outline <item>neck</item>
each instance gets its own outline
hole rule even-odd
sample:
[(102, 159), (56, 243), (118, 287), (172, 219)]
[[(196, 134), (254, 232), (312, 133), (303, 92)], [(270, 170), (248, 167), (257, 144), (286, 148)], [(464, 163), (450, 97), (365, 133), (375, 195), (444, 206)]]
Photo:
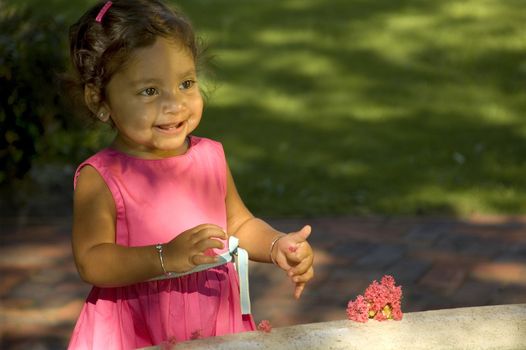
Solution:
[(126, 141), (117, 135), (113, 141), (110, 146), (113, 149), (126, 154), (136, 157), (146, 159), (162, 159), (182, 155), (186, 153), (190, 147), (191, 143), (189, 134), (185, 139), (184, 146), (182, 150), (166, 150), (168, 151), (156, 150), (152, 151), (147, 149), (139, 149), (135, 147), (131, 147)]

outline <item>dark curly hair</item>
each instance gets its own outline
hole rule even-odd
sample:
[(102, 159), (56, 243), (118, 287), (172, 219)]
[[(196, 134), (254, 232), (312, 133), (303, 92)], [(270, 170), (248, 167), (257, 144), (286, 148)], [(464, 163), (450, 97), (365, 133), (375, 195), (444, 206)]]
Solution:
[(203, 50), (197, 40), (191, 23), (180, 11), (170, 8), (160, 0), (114, 0), (100, 22), (96, 21), (96, 17), (106, 2), (101, 2), (91, 8), (74, 24), (70, 28), (69, 34), (70, 54), (73, 72), (67, 75), (65, 81), (66, 88), (77, 104), (83, 106), (81, 114), (93, 116), (84, 102), (84, 89), (87, 84), (91, 84), (101, 92), (101, 101), (105, 100), (105, 88), (114, 74), (125, 65), (134, 49), (152, 46), (158, 36), (173, 40), (186, 46), (198, 67)]

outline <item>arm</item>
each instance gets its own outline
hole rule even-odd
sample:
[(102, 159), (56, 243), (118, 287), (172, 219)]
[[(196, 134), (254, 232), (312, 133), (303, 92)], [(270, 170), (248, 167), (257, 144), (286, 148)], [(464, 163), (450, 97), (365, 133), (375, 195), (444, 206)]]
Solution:
[(261, 262), (271, 262), (269, 255), (269, 250), (272, 240), (284, 233), (276, 230), (264, 221), (257, 218), (246, 208), (238, 193), (232, 176), (230, 171), (227, 166), (227, 195), (226, 199), (227, 215), (227, 233), (234, 235), (239, 239), (239, 245), (247, 251), (251, 260)]
[[(313, 251), (306, 240), (311, 232), (310, 226), (306, 226), (301, 230), (287, 235), (274, 229), (264, 221), (253, 216), (244, 204), (237, 191), (231, 172), (227, 166), (227, 195), (226, 199), (227, 215), (227, 232), (234, 235), (239, 239), (239, 243), (242, 248), (246, 249), (251, 260), (262, 262), (272, 262), (270, 254), (278, 266), (283, 269), (296, 285), (294, 294), (296, 298), (300, 297), (305, 285), (313, 276)], [(271, 253), (270, 249), (273, 241), (281, 236), (285, 236), (277, 241)]]
[[(158, 253), (154, 246), (128, 247), (117, 245), (115, 241), (116, 211), (112, 195), (104, 181), (96, 170), (90, 166), (86, 166), (80, 171), (74, 197), (74, 208), (72, 242), (74, 258), (77, 268), (82, 279), (91, 284), (103, 287), (111, 287), (127, 285), (144, 281), (163, 274)], [(187, 271), (199, 264), (214, 262), (216, 258), (204, 255), (204, 251), (210, 248), (222, 248), (223, 244), (211, 237), (225, 238), (226, 234), (218, 227), (214, 225), (204, 224), (196, 227), (182, 233), (164, 246), (163, 252), (165, 266), (168, 271), (180, 272)]]
[(116, 211), (113, 199), (110, 191), (97, 171), (90, 166), (86, 166), (80, 171), (74, 196), (73, 231), (72, 241), (74, 258), (80, 275), (83, 280), (92, 284), (105, 287), (124, 285), (146, 280), (162, 273), (156, 250), (152, 247), (137, 247), (131, 248), (120, 246), (115, 243)]

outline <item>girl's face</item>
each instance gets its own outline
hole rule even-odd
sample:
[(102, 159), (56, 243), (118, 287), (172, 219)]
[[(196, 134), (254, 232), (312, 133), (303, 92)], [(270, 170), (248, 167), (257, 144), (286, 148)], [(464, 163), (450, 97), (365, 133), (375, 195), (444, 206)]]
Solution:
[(118, 132), (113, 147), (129, 154), (145, 158), (161, 158), (183, 154), (187, 151), (186, 138), (199, 124), (203, 108), (203, 101), (198, 87), (195, 64), (191, 54), (185, 47), (172, 41), (159, 37), (152, 46), (136, 50), (127, 64), (112, 77), (106, 88), (107, 101), (103, 105), (108, 111)]

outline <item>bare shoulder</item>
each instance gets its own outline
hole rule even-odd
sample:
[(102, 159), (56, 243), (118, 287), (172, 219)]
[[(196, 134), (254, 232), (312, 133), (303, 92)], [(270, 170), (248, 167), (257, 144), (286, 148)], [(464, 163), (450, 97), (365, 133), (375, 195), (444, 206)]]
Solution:
[(74, 195), (73, 226), (73, 234), (74, 242), (81, 237), (90, 237), (99, 242), (106, 242), (114, 240), (114, 232), (116, 213), (114, 201), (111, 192), (102, 177), (96, 169), (91, 166), (87, 165), (80, 170), (78, 177)]
[(91, 202), (97, 202), (98, 205), (103, 204), (109, 205), (114, 207), (112, 195), (107, 185), (102, 177), (96, 169), (91, 166), (87, 165), (80, 170), (75, 191), (75, 203), (82, 204), (88, 204)]
[(75, 193), (81, 193), (85, 190), (95, 190), (98, 188), (102, 189), (103, 187), (107, 187), (104, 180), (97, 170), (93, 166), (89, 165), (85, 165), (80, 169), (78, 177), (76, 186)]

